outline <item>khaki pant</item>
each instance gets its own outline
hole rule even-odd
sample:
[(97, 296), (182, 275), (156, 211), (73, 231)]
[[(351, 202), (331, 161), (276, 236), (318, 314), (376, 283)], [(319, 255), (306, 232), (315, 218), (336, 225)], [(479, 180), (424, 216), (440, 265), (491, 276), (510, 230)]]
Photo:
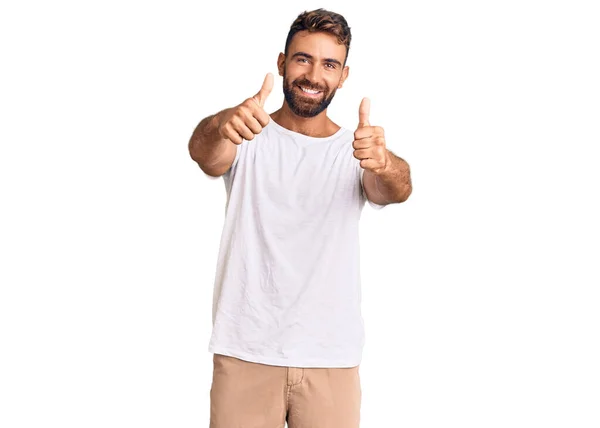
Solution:
[(287, 421), (288, 428), (359, 428), (361, 395), (359, 366), (348, 368), (298, 368), (267, 365), (249, 362), (228, 356), (214, 354), (213, 360), (214, 364), (212, 386), (210, 392), (210, 428), (284, 428)]

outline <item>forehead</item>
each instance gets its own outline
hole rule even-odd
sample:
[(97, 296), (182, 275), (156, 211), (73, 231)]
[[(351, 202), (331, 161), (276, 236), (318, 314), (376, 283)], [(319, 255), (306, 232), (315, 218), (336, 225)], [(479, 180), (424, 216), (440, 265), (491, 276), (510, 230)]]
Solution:
[(333, 58), (339, 60), (342, 64), (346, 55), (346, 49), (345, 45), (338, 43), (337, 39), (335, 36), (328, 33), (320, 32), (309, 32), (304, 30), (295, 34), (290, 42), (288, 55), (291, 56), (298, 52), (305, 52), (317, 58)]

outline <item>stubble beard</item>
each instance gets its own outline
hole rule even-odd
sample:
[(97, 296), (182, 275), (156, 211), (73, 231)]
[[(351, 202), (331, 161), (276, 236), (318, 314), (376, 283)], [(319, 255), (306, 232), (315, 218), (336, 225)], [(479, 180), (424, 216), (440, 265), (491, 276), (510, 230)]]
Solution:
[[(292, 82), (288, 82), (286, 74), (284, 71), (283, 80), (283, 90), (285, 99), (291, 111), (295, 114), (301, 117), (308, 118), (316, 116), (327, 108), (335, 95), (336, 89), (333, 90), (330, 95), (327, 87), (316, 86), (312, 84), (307, 80), (302, 78)], [(306, 88), (322, 91), (322, 97), (319, 99), (304, 97), (296, 91), (299, 90), (298, 86), (302, 86)], [(297, 90), (293, 90), (296, 86)]]

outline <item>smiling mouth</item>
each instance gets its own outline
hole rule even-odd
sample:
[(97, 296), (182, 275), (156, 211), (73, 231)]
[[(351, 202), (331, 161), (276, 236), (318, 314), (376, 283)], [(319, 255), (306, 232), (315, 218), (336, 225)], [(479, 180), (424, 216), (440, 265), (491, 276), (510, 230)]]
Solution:
[(313, 97), (317, 96), (323, 92), (321, 91), (314, 90), (297, 85), (301, 92), (309, 96), (313, 96)]

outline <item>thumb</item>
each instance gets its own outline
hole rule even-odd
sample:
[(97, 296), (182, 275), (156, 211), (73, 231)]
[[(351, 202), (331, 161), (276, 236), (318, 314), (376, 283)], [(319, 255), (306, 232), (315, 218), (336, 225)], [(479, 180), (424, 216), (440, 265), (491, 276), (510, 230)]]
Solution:
[(367, 98), (363, 98), (360, 105), (359, 110), (359, 123), (358, 127), (370, 126), (369, 120), (370, 110), (370, 100)]
[(272, 90), (274, 82), (274, 78), (271, 73), (267, 73), (262, 86), (260, 90), (253, 98), (258, 103), (260, 107), (264, 107), (265, 102)]

